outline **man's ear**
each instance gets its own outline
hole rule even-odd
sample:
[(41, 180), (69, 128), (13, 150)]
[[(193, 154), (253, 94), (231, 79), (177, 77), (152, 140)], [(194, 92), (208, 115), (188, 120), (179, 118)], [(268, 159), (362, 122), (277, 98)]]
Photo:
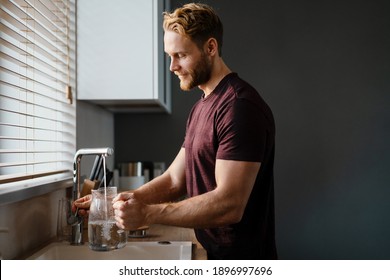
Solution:
[(214, 38), (209, 38), (205, 44), (205, 52), (209, 55), (214, 56), (218, 54), (218, 43), (216, 39)]

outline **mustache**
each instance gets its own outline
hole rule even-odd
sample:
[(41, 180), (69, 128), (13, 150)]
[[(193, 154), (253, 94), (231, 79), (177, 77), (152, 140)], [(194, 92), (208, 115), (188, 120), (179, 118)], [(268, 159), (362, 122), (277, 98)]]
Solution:
[(178, 76), (180, 75), (184, 75), (187, 73), (183, 73), (175, 71), (174, 74)]

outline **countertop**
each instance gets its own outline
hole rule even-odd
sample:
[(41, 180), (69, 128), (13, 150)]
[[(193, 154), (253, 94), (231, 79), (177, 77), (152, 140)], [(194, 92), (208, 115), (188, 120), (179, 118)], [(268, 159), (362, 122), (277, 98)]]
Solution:
[[(188, 241), (192, 242), (192, 260), (207, 260), (207, 254), (204, 248), (200, 245), (195, 236), (193, 229), (177, 227), (161, 225), (151, 225), (146, 231), (146, 236), (142, 237), (132, 238), (128, 238), (128, 242), (134, 241), (138, 242), (147, 241)], [(52, 240), (47, 243), (42, 245), (37, 248), (17, 259), (25, 259), (51, 243), (57, 240)], [(86, 242), (88, 239), (88, 230), (85, 227), (84, 229), (83, 237)]]

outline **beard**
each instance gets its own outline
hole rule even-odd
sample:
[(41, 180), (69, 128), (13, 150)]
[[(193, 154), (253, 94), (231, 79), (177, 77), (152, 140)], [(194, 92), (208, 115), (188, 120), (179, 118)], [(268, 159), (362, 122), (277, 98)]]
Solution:
[(211, 76), (211, 64), (207, 59), (206, 55), (202, 54), (201, 58), (197, 64), (196, 64), (192, 70), (187, 71), (186, 75), (186, 79), (180, 79), (180, 88), (185, 91), (188, 91), (192, 89), (197, 86), (201, 85), (209, 81)]

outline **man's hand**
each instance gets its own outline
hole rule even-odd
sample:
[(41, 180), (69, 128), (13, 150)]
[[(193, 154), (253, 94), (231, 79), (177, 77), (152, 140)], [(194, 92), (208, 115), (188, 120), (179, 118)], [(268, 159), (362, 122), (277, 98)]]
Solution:
[(92, 199), (92, 195), (90, 194), (80, 198), (73, 202), (72, 207), (72, 212), (74, 213), (78, 210), (79, 215), (84, 216), (88, 215)]
[(115, 213), (115, 217), (117, 226), (122, 229), (130, 230), (134, 230), (142, 226), (146, 226), (146, 211), (147, 205), (140, 201), (135, 198), (133, 193), (121, 193), (116, 197), (114, 198), (113, 202), (113, 206)]

